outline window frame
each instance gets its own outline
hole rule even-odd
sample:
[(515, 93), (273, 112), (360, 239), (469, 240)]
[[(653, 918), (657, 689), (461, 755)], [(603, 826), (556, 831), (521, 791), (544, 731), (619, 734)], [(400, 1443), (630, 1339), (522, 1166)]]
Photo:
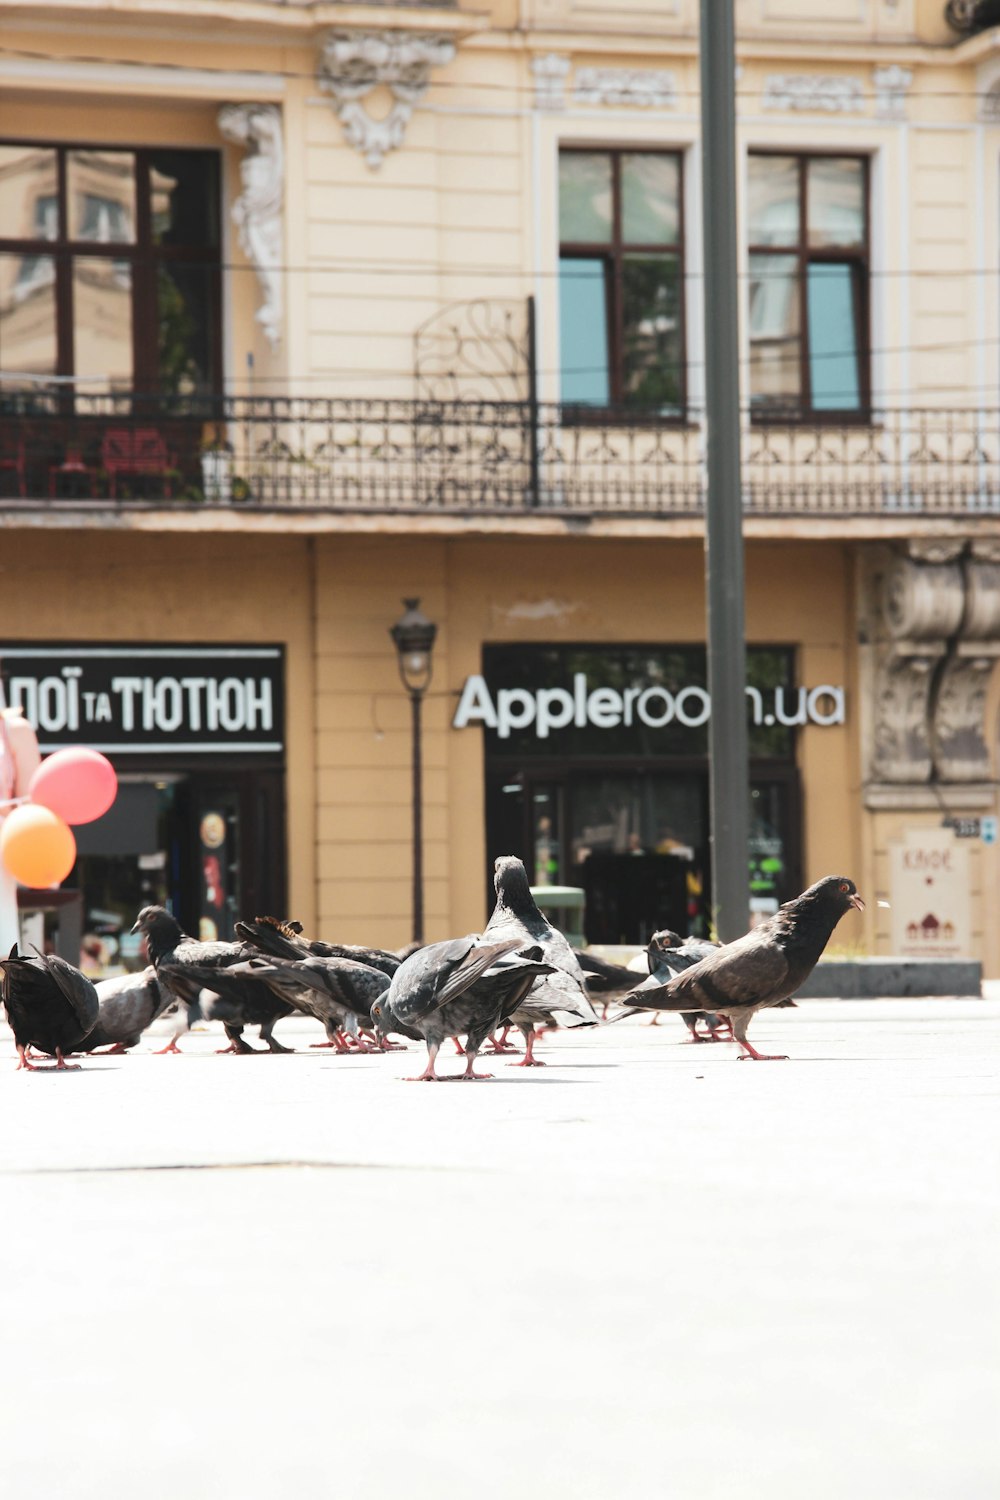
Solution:
[[(798, 237), (794, 246), (763, 245), (750, 240), (749, 211), (747, 221), (747, 398), (753, 424), (868, 425), (871, 419), (871, 153), (855, 150), (796, 151), (780, 147), (750, 149), (749, 158), (777, 158), (796, 161), (798, 181)], [(799, 395), (793, 405), (756, 407), (750, 385), (752, 374), (752, 350), (749, 333), (749, 309), (750, 263), (754, 255), (795, 258), (796, 268), (800, 337), (799, 364)], [(843, 408), (813, 407), (808, 300), (810, 266), (816, 264), (850, 266), (858, 368), (858, 405)], [(834, 246), (810, 247), (808, 237), (808, 175), (810, 162), (827, 159), (856, 161), (861, 164), (863, 177), (863, 241), (860, 247)]]
[[(204, 266), (211, 279), (212, 307), (209, 334), (210, 370), (203, 390), (192, 395), (219, 396), (224, 389), (222, 311), (221, 153), (209, 147), (180, 148), (167, 143), (143, 147), (121, 142), (67, 141), (3, 136), (0, 146), (55, 152), (56, 165), (57, 234), (53, 239), (23, 238), (0, 234), (0, 254), (43, 257), (54, 261), (56, 340), (56, 375), (63, 379), (75, 376), (73, 282), (74, 264), (91, 258), (129, 262), (131, 273), (132, 375), (130, 394), (172, 399), (173, 393), (163, 390), (160, 383), (157, 272), (161, 262)], [(153, 156), (164, 150), (186, 150), (193, 154), (217, 157), (218, 200), (213, 207), (219, 229), (216, 245), (162, 245), (153, 240)], [(69, 158), (75, 152), (116, 152), (134, 157), (135, 231), (133, 242), (104, 243), (70, 237)]]
[[(559, 143), (558, 156), (560, 164), (564, 156), (601, 154), (610, 157), (612, 194), (611, 238), (608, 242), (563, 241), (560, 234), (558, 246), (558, 265), (565, 260), (597, 259), (604, 263), (604, 296), (608, 353), (609, 399), (606, 404), (562, 400), (562, 349), (560, 340), (560, 405), (564, 414), (571, 413), (574, 420), (607, 422), (609, 412), (622, 416), (630, 427), (651, 421), (659, 425), (686, 425), (688, 420), (687, 323), (685, 240), (685, 150), (651, 145), (572, 142)], [(676, 411), (664, 411), (654, 407), (628, 406), (624, 394), (624, 262), (628, 255), (676, 256), (678, 266), (680, 331), (678, 369), (679, 394)], [(672, 157), (677, 164), (678, 236), (676, 242), (624, 242), (622, 235), (622, 157), (641, 155)]]

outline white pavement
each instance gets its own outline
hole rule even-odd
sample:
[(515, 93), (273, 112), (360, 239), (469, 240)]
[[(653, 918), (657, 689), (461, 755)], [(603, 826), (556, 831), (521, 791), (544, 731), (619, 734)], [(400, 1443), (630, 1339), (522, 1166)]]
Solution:
[(10, 1032), (0, 1028), (0, 1489), (11, 1500), (550, 1500), (995, 1500), (1000, 1482), (997, 1435), (1000, 999), (807, 1002), (756, 1018), (750, 1036), (761, 1049), (790, 1052), (789, 1063), (736, 1063), (734, 1046), (686, 1046), (676, 1017), (566, 1034), (541, 1044), (546, 1070), (514, 1070), (497, 1058), (495, 1083), (435, 1087), (399, 1081), (423, 1067), (423, 1051), (344, 1058), (307, 1048), (321, 1030), (299, 1019), (278, 1023), (278, 1036), (302, 1049), (291, 1056), (215, 1057), (221, 1031), (189, 1036), (186, 1056), (94, 1057), (72, 1074), (15, 1072)]

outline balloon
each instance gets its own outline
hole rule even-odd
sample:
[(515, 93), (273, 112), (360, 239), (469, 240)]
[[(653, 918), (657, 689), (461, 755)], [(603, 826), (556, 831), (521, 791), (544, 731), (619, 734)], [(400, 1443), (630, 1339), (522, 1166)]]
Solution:
[(73, 833), (62, 818), (45, 806), (27, 803), (17, 807), (5, 817), (0, 835), (0, 854), (8, 871), (23, 885), (40, 888), (59, 884), (69, 873), (76, 858), (76, 842)]
[(30, 799), (54, 812), (67, 823), (80, 824), (91, 822), (107, 812), (117, 795), (117, 779), (115, 771), (109, 760), (99, 752), (85, 747), (65, 747), (46, 757), (36, 769), (29, 784), (28, 793)]

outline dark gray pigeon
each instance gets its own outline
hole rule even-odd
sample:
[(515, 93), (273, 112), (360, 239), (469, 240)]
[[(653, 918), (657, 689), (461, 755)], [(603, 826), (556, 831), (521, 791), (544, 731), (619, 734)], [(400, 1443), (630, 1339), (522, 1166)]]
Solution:
[[(721, 945), (710, 941), (690, 937), (684, 938), (670, 929), (661, 929), (653, 934), (646, 949), (649, 975), (633, 994), (640, 994), (642, 990), (664, 984), (677, 974), (712, 955)], [(690, 1034), (691, 1043), (700, 1043), (733, 1039), (728, 1019), (707, 1011), (684, 1011), (679, 1014)], [(698, 1030), (698, 1022), (703, 1022), (708, 1029), (704, 1033)], [(652, 1024), (656, 1024), (659, 1014), (654, 1012)]]
[(155, 967), (151, 963), (142, 972), (126, 974), (98, 981), (95, 985), (100, 1007), (96, 1025), (76, 1050), (93, 1053), (97, 1048), (107, 1048), (109, 1053), (120, 1054), (137, 1045), (144, 1031), (174, 1003), (174, 997), (158, 979)]
[(254, 948), (271, 957), (289, 959), (301, 959), (311, 957), (345, 959), (377, 969), (390, 979), (403, 960), (400, 956), (387, 950), (372, 948), (361, 945), (333, 944), (318, 939), (308, 940), (303, 937), (300, 923), (293, 920), (282, 922), (275, 918), (266, 916), (249, 920), (240, 920), (235, 925), (236, 933)]
[(483, 934), (483, 942), (513, 939), (522, 945), (537, 944), (551, 971), (536, 981), (512, 1015), (513, 1022), (526, 1038), (526, 1056), (515, 1066), (539, 1066), (532, 1054), (537, 1029), (561, 1025), (598, 1025), (599, 1021), (587, 992), (586, 976), (574, 951), (565, 936), (546, 919), (531, 894), (523, 861), (513, 856), (500, 856), (494, 866), (495, 907)]
[(486, 1037), (507, 1020), (538, 976), (552, 972), (538, 945), (527, 944), (518, 936), (492, 943), (477, 934), (421, 947), (400, 965), (387, 991), (372, 1004), (372, 1017), (380, 1034), (393, 1032), (424, 1038), (428, 1051), (428, 1065), (416, 1081), (443, 1081), (435, 1071), (436, 1056), (445, 1037), (466, 1033), (466, 1072), (459, 1076), (464, 1082), (489, 1077), (475, 1072), (475, 1060)]
[(260, 955), (220, 971), (191, 969), (192, 977), (202, 977), (205, 988), (216, 987), (221, 996), (239, 999), (247, 980), (264, 985), (280, 1000), (296, 1011), (319, 1020), (324, 1026), (331, 1044), (340, 1052), (351, 1051), (344, 1034), (351, 1036), (360, 1050), (375, 1050), (359, 1034), (361, 1026), (371, 1026), (371, 1003), (389, 987), (389, 977), (381, 971), (347, 959), (308, 957), (296, 960), (271, 958)]
[(26, 1055), (29, 1047), (56, 1058), (57, 1068), (61, 1070), (74, 1066), (66, 1063), (66, 1056), (78, 1049), (98, 1021), (99, 1003), (94, 985), (82, 972), (60, 957), (37, 952), (35, 956), (20, 956), (15, 943), (6, 959), (0, 960), (3, 975), (0, 990), (14, 1038), (18, 1056), (17, 1069), (38, 1070)]
[(147, 958), (154, 965), (159, 981), (182, 1006), (186, 1021), (161, 1052), (180, 1052), (176, 1039), (197, 1019), (221, 1020), (230, 1043), (224, 1052), (251, 1054), (258, 1050), (249, 1046), (241, 1035), (245, 1024), (259, 1024), (261, 1037), (272, 1053), (289, 1051), (272, 1036), (275, 1021), (292, 1013), (292, 1008), (275, 997), (264, 983), (246, 979), (239, 991), (224, 998), (203, 984), (202, 977), (206, 969), (219, 972), (252, 956), (253, 950), (243, 943), (196, 940), (185, 934), (174, 916), (160, 905), (142, 908), (131, 931), (144, 934)]
[[(731, 1017), (734, 1038), (743, 1050), (740, 1055), (759, 1060), (779, 1060), (758, 1052), (747, 1039), (748, 1022), (758, 1009), (778, 1005), (794, 994), (816, 965), (841, 917), (850, 909), (865, 910), (865, 904), (849, 877), (827, 876), (779, 908), (778, 912), (742, 937), (718, 949), (666, 983), (642, 991), (642, 1007), (685, 1012), (697, 1008)], [(634, 991), (629, 1004), (637, 1004)]]

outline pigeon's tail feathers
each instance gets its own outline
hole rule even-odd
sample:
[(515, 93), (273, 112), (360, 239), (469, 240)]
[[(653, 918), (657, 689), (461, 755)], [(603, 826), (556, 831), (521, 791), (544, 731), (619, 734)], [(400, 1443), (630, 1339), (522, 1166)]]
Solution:
[(435, 996), (435, 1007), (439, 1008), (460, 996), (500, 958), (524, 945), (520, 939), (508, 939), (502, 942), (473, 947), (462, 962), (448, 976)]

